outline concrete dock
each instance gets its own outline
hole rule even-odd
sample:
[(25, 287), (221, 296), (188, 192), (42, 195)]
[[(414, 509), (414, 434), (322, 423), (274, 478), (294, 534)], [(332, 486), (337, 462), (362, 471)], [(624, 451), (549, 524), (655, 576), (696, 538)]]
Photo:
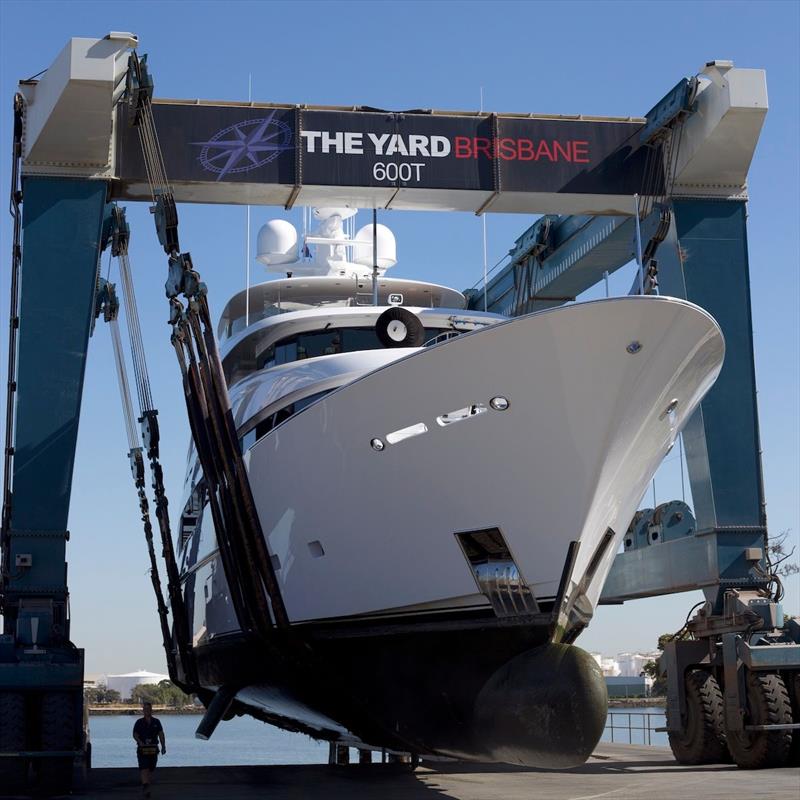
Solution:
[[(584, 767), (560, 772), (495, 765), (424, 762), (414, 773), (399, 765), (303, 766), (159, 767), (152, 793), (154, 800), (173, 800), (190, 797), (194, 800), (238, 800), (246, 798), (268, 798), (272, 800), (427, 800), (452, 797), (461, 800), (653, 800), (672, 797), (681, 800), (730, 800), (734, 798), (757, 798), (761, 800), (798, 800), (800, 796), (800, 768), (745, 772), (730, 764), (687, 768), (676, 764), (668, 748), (634, 745), (601, 745)], [(93, 769), (90, 786), (76, 796), (98, 800), (141, 797), (135, 769)]]

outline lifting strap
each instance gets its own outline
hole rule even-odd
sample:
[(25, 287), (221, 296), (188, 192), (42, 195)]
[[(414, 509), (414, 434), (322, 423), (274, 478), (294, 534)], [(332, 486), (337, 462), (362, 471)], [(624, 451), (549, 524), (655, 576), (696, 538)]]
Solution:
[(172, 681), (176, 682), (176, 675), (174, 652), (168, 618), (168, 610), (165, 603), (153, 543), (153, 533), (147, 496), (145, 490), (144, 463), (130, 394), (130, 390), (118, 323), (118, 302), (115, 292), (115, 286), (100, 279), (101, 283), (98, 293), (99, 309), (109, 325), (129, 450), (130, 465), (139, 500), (141, 517), (143, 524), (150, 562), (150, 573), (158, 611), (164, 647), (167, 654), (168, 671)]
[(178, 237), (178, 215), (171, 187), (168, 180), (152, 113), (152, 82), (144, 59), (133, 52), (129, 62), (127, 99), (130, 123), (137, 128), (149, 182), (158, 237), (168, 257), (169, 272), (165, 288), (170, 307), (171, 340), (180, 366), (190, 427), (203, 473), (223, 564), (233, 603), (241, 629), (268, 639), (273, 627), (288, 629), (288, 619), (262, 531), (236, 431), (206, 295), (206, 288), (193, 266), (190, 254), (180, 252)]
[[(156, 518), (158, 523), (167, 578), (167, 590), (173, 614), (174, 639), (170, 632), (167, 607), (165, 603), (153, 542), (153, 531), (145, 485), (144, 450), (140, 443), (118, 323), (119, 304), (114, 285), (102, 280), (98, 293), (98, 310), (109, 324), (129, 449), (130, 466), (139, 501), (140, 510), (150, 562), (150, 572), (158, 610), (164, 646), (171, 680), (187, 692), (197, 684), (197, 676), (190, 644), (190, 634), (169, 522), (168, 502), (163, 483), (163, 472), (159, 458), (159, 432), (156, 409), (154, 408), (128, 254), (129, 228), (125, 219), (124, 209), (114, 206), (111, 213), (111, 253), (118, 261), (125, 305), (135, 383), (139, 408), (138, 420), (147, 452), (155, 500)], [(179, 677), (176, 661), (176, 648), (183, 672), (183, 681)]]

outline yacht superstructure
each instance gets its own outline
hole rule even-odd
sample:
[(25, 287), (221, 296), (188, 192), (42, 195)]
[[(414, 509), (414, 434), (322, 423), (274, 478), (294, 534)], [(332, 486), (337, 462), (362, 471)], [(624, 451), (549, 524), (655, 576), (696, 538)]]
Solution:
[(288, 222), (267, 223), (259, 237), (259, 258), (287, 276), (250, 287), (229, 300), (218, 328), (233, 416), (270, 559), (294, 637), (307, 649), (311, 680), (242, 635), (228, 593), (199, 463), (190, 451), (181, 553), (184, 584), (201, 682), (210, 687), (235, 686), (236, 709), (315, 736), (418, 753), (543, 765), (580, 763), (592, 751), (605, 720), (605, 686), (593, 660), (571, 644), (590, 620), (615, 553), (653, 474), (721, 367), (725, 344), (714, 320), (698, 307), (668, 297), (626, 297), (573, 305), (513, 319), (466, 309), (462, 293), (434, 284), (385, 277), (396, 256), (392, 233), (377, 224), (344, 234), (350, 209), (318, 209), (320, 229), (301, 243), (318, 251), (311, 261)]

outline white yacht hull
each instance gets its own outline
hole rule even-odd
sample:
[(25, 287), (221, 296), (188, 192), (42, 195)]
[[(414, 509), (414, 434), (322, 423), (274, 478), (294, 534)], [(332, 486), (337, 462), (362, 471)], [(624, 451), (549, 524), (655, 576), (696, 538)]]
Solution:
[[(721, 368), (725, 344), (715, 320), (696, 306), (670, 298), (630, 297), (569, 306), (505, 322), (428, 347), (389, 355), (364, 355), (364, 373), (265, 432), (245, 453), (250, 482), (290, 625), (267, 642), (238, 630), (219, 559), (201, 553), (204, 534), (191, 539), (198, 559), (185, 581), (198, 675), (208, 697), (222, 687), (234, 699), (233, 713), (248, 713), (285, 728), (344, 743), (431, 755), (550, 767), (579, 765), (590, 755), (604, 728), (607, 707), (605, 683), (594, 659), (571, 643), (589, 620), (620, 541), (656, 469)], [(319, 369), (319, 388), (330, 388), (334, 368), (356, 372), (356, 353), (255, 374), (232, 389), (233, 412), (242, 437), (258, 414), (258, 397), (270, 398), (264, 412), (316, 391), (308, 373)], [(477, 565), (463, 535), (489, 529), (502, 539), (507, 558)], [(443, 426), (438, 419), (457, 410), (481, 406), (487, 410)], [(412, 427), (418, 434), (393, 443), (391, 434)], [(507, 400), (508, 408), (491, 408), (494, 398)], [(277, 375), (285, 387), (266, 386)]]
[[(418, 351), (338, 390), (293, 417), (253, 446), (246, 459), (263, 531), (279, 566), (276, 573), (290, 620), (294, 623), (375, 615), (488, 606), (455, 534), (493, 527), (501, 531), (520, 574), (540, 604), (556, 596), (570, 541), (581, 542), (566, 593), (581, 591), (583, 612), (591, 613), (621, 539), (653, 475), (679, 431), (719, 373), (724, 353), (723, 337), (711, 316), (693, 305), (672, 298), (628, 297), (575, 305), (519, 318)], [(376, 451), (370, 441), (422, 422), (428, 431)], [(444, 427), (436, 422), (440, 415), (480, 403), (487, 411)], [(609, 528), (615, 536), (594, 566), (591, 584), (578, 587)], [(491, 398), (507, 398), (508, 410), (491, 409)]]

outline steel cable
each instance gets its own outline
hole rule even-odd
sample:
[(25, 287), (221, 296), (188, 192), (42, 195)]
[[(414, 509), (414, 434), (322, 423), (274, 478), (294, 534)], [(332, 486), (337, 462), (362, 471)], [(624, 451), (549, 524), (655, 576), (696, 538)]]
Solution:
[(150, 380), (147, 367), (144, 347), (129, 258), (127, 253), (122, 253), (119, 258), (121, 281), (128, 325), (129, 336), (141, 415), (154, 409)]
[(133, 450), (139, 445), (138, 434), (135, 422), (135, 417), (131, 400), (129, 383), (125, 366), (118, 321), (115, 317), (109, 321), (111, 332), (113, 350), (122, 405), (123, 414), (128, 441), (129, 450)]

